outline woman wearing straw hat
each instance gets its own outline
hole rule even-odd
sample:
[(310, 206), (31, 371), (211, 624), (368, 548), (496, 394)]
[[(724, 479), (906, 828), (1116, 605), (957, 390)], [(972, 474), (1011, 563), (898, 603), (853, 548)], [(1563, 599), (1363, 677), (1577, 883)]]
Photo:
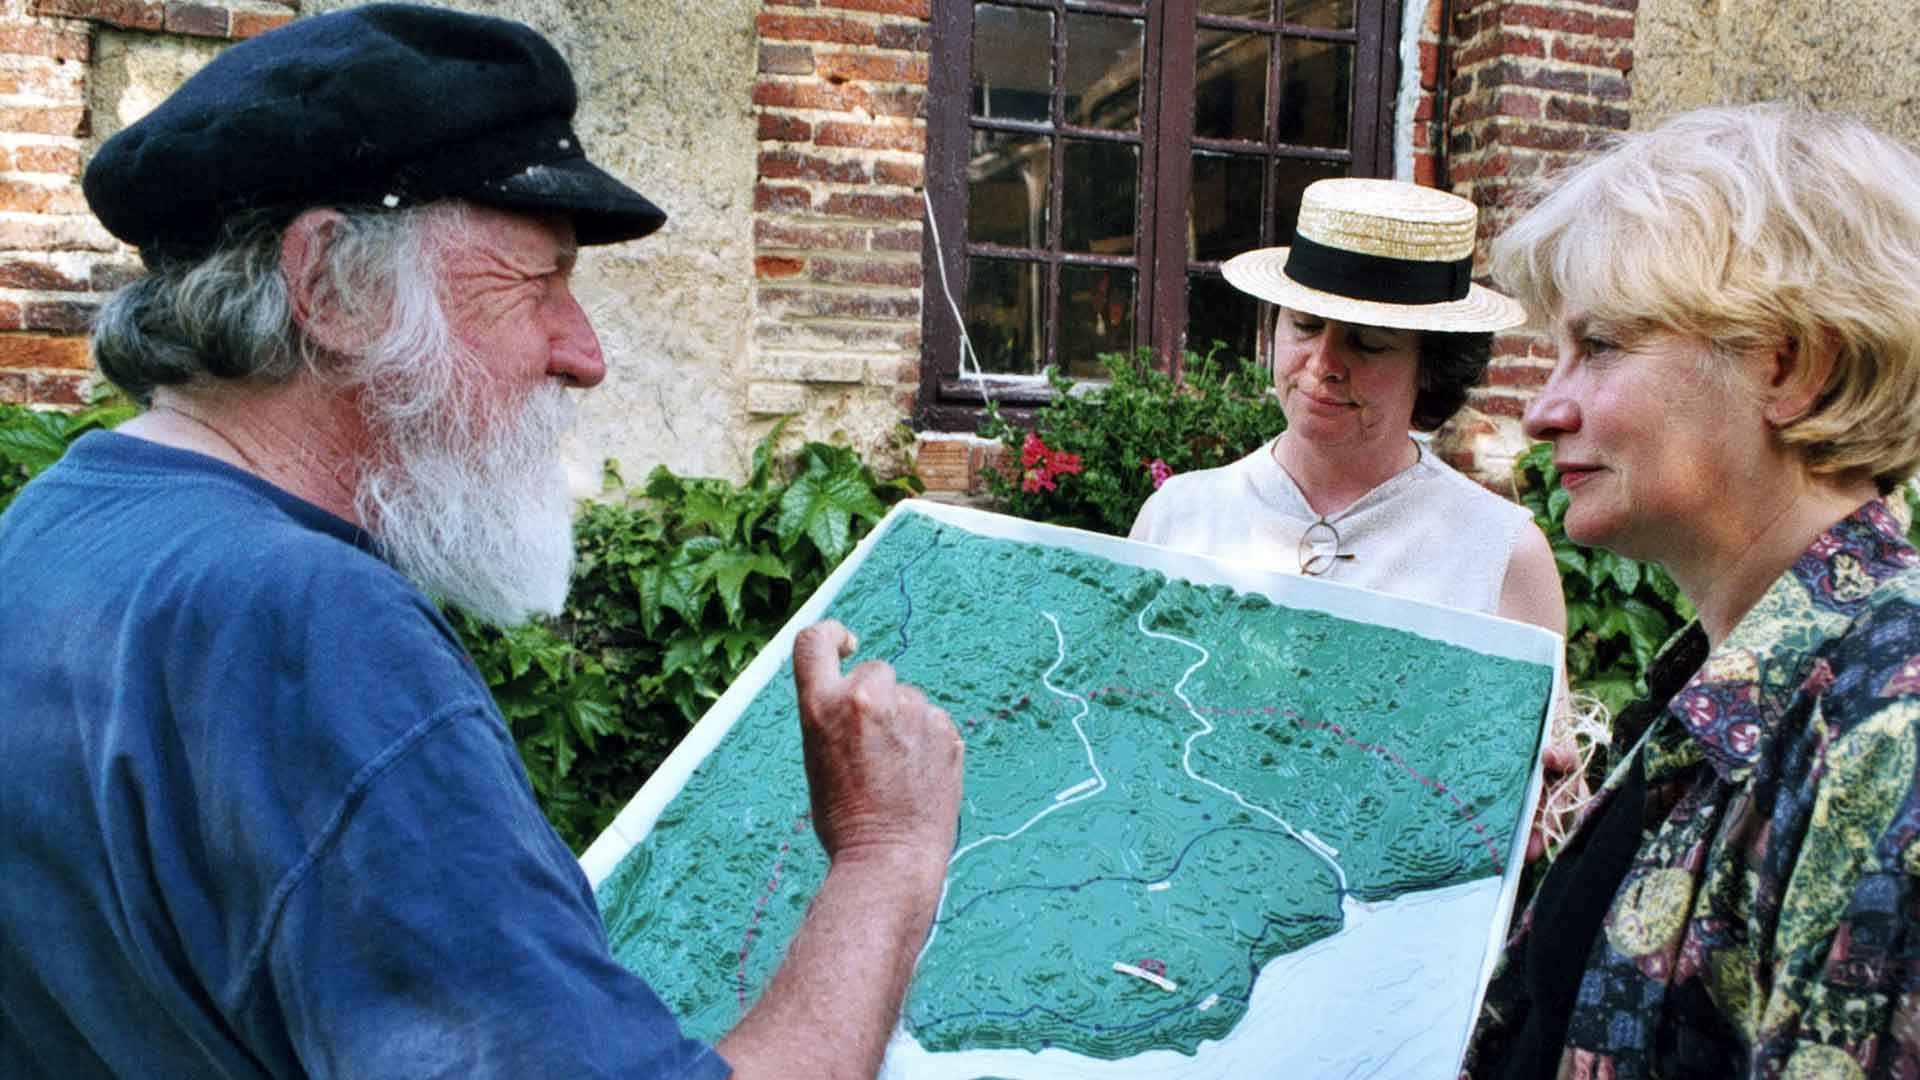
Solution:
[(1616, 719), (1614, 774), (1538, 891), (1490, 987), (1467, 1067), (1474, 1077), (1619, 1076), (1891, 1077), (1920, 1075), (1920, 556), (1905, 538), (1896, 491), (1920, 466), (1920, 155), (1852, 120), (1768, 105), (1685, 113), (1556, 177), (1544, 197), (1493, 245), (1495, 276), (1550, 319), (1558, 360), (1523, 420), (1530, 436), (1550, 440), (1571, 503), (1564, 519), (1571, 538), (1665, 566), (1700, 613), (1648, 671), (1648, 695)]
[(1275, 335), (1275, 381), (1289, 423), (1285, 432), (1242, 460), (1220, 468), (1173, 476), (1143, 505), (1130, 533), (1131, 538), (1536, 623), (1563, 633), (1565, 608), (1554, 556), (1526, 510), (1487, 491), (1443, 463), (1409, 434), (1436, 429), (1459, 409), (1488, 364), (1492, 332), (1524, 323), (1525, 311), (1512, 300), (1469, 281), (1478, 218), (1474, 205), (1448, 193), (1396, 181), (1330, 178), (1305, 189), (1293, 246), (1244, 252), (1222, 268), (1231, 285), (1279, 306)]

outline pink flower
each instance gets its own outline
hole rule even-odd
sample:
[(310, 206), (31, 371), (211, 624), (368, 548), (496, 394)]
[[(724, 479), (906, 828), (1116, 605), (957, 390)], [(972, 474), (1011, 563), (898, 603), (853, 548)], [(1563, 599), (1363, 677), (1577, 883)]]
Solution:
[(1175, 472), (1162, 459), (1157, 458), (1144, 463), (1152, 476), (1154, 489), (1158, 490)]
[(1031, 468), (1045, 460), (1049, 450), (1041, 439), (1034, 432), (1028, 432), (1023, 443), (1021, 459), (1024, 468)]
[(1048, 456), (1047, 460), (1046, 471), (1052, 475), (1075, 474), (1082, 472), (1081, 460), (1079, 455), (1061, 451), (1052, 451)]

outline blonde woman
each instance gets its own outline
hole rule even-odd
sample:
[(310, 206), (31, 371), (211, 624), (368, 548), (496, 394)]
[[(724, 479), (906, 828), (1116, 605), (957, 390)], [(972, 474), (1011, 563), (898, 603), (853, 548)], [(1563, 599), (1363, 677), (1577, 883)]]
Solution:
[(1617, 718), (1614, 746), (1621, 762), (1523, 917), (1492, 985), (1467, 1064), (1472, 1076), (1909, 1076), (1920, 1074), (1920, 786), (1920, 558), (1906, 539), (1894, 490), (1920, 466), (1920, 155), (1854, 121), (1770, 105), (1686, 113), (1561, 175), (1493, 246), (1495, 277), (1550, 321), (1559, 358), (1524, 419), (1529, 435), (1550, 441), (1571, 503), (1564, 518), (1571, 538), (1665, 566), (1700, 614), (1654, 663), (1647, 697)]

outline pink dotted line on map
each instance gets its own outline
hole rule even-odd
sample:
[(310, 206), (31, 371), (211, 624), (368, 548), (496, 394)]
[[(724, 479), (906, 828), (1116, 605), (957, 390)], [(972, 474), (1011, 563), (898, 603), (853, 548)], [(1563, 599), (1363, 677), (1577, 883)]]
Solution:
[[(792, 842), (790, 838), (781, 843), (773, 871), (763, 894), (757, 902), (745, 934), (739, 954), (737, 980), (739, 1006), (744, 1014), (746, 1008), (746, 961), (755, 929), (765, 907), (778, 887), (785, 858), (790, 850)], [(797, 834), (810, 822), (810, 813), (802, 813), (792, 826), (792, 833)]]
[[(1195, 706), (1194, 711), (1206, 716), (1229, 717), (1260, 716), (1284, 716), (1303, 728), (1332, 732), (1350, 746), (1380, 755), (1392, 761), (1418, 782), (1451, 801), (1463, 819), (1478, 835), (1487, 848), (1497, 869), (1504, 873), (1504, 861), (1497, 846), (1471, 809), (1441, 781), (1425, 776), (1414, 768), (1397, 752), (1386, 745), (1359, 741), (1337, 723), (1308, 721), (1290, 709), (1280, 709), (1270, 706), (1235, 709)], [(1108, 693), (1177, 701), (1172, 695), (1163, 691), (1139, 690), (1121, 686), (1104, 686), (1085, 692), (1082, 696), (1092, 699)], [(984, 719), (1007, 719), (1013, 710), (1002, 709), (992, 714), (965, 719), (962, 724), (970, 729)], [(1028, 699), (1023, 698), (1020, 705), (1028, 704)]]

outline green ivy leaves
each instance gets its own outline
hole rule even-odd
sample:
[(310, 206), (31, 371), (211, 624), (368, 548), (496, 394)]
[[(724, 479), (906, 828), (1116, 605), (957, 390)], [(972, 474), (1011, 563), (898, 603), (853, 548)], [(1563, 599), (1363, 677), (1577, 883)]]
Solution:
[(78, 413), (39, 411), (0, 403), (0, 511), (4, 511), (20, 488), (30, 479), (59, 459), (73, 441), (89, 431), (113, 427), (139, 412), (136, 407), (115, 401), (109, 393), (97, 394), (92, 406)]

